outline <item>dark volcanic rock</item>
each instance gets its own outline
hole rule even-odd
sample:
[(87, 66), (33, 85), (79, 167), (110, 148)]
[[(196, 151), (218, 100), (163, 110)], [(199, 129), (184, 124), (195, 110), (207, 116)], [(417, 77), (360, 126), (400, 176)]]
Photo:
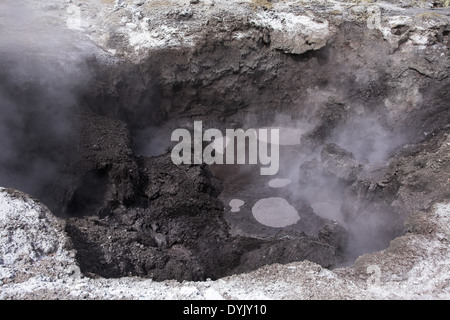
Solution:
[[(153, 158), (136, 158), (131, 151), (131, 142), (125, 126), (119, 121), (86, 114), (83, 124), (80, 159), (75, 168), (81, 175), (72, 197), (68, 202), (69, 212), (76, 216), (90, 215), (84, 218), (72, 218), (68, 220), (67, 231), (71, 236), (78, 251), (78, 257), (83, 271), (107, 277), (115, 277), (129, 275), (151, 276), (157, 280), (175, 278), (181, 280), (187, 279), (196, 280), (204, 279), (203, 274), (211, 274), (209, 263), (220, 260), (221, 246), (227, 242), (227, 225), (221, 217), (222, 205), (213, 195), (218, 193), (209, 180), (214, 178), (205, 166), (175, 166), (172, 162), (169, 154)], [(229, 266), (230, 262), (224, 261), (218, 266)]]

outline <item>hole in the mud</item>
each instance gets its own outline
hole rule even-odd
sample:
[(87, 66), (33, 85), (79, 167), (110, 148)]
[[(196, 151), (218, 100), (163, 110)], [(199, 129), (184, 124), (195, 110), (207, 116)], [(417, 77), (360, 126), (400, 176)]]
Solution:
[[(382, 248), (399, 231), (395, 229), (386, 231), (388, 220), (379, 215), (354, 224), (348, 223), (355, 208), (346, 208), (345, 201), (356, 202), (349, 197), (345, 198), (344, 192), (353, 182), (362, 160), (371, 161), (372, 136), (354, 145), (350, 140), (364, 131), (367, 123), (355, 121), (350, 127), (356, 130), (350, 134), (335, 134), (327, 141), (319, 141), (316, 150), (306, 147), (303, 138), (314, 133), (315, 126), (302, 114), (278, 114), (270, 108), (266, 112), (222, 111), (236, 120), (225, 123), (218, 121), (217, 114), (205, 115), (204, 128), (234, 129), (278, 129), (280, 140), (272, 144), (271, 136), (245, 137), (245, 164), (236, 164), (238, 148), (236, 144), (234, 164), (212, 165), (175, 165), (166, 150), (175, 144), (170, 140), (172, 131), (178, 127), (192, 128), (193, 118), (183, 115), (172, 120), (143, 127), (144, 117), (136, 122), (129, 120), (128, 127), (121, 121), (89, 112), (81, 115), (80, 153), (73, 168), (74, 182), (70, 186), (74, 191), (60, 201), (69, 217), (66, 230), (72, 238), (83, 273), (94, 276), (115, 277), (134, 275), (156, 279), (201, 280), (250, 271), (269, 263), (285, 263), (307, 259), (329, 268), (335, 267), (348, 258), (346, 250), (363, 238), (368, 241), (352, 252), (364, 253)], [(262, 176), (260, 170), (263, 165), (249, 165), (248, 145), (252, 142), (268, 145), (270, 156), (272, 146), (280, 150), (279, 171), (274, 176)], [(352, 151), (365, 150), (362, 155), (337, 148), (327, 149), (326, 157), (321, 152), (329, 142), (333, 141)], [(227, 136), (220, 142), (213, 142), (216, 154), (223, 152), (231, 141)], [(172, 88), (190, 99), (189, 90), (178, 84)], [(110, 101), (109, 97), (94, 97), (84, 99), (89, 102)], [(309, 60), (304, 57), (290, 61), (304, 63)], [(326, 86), (328, 82), (319, 78), (317, 85)], [(330, 106), (326, 111), (329, 118), (334, 116)], [(136, 101), (136, 97), (121, 97), (125, 100)], [(250, 118), (248, 122), (239, 118), (244, 115)], [(321, 139), (322, 131), (312, 137)], [(123, 109), (115, 116), (122, 119)], [(367, 223), (362, 230), (357, 223)], [(149, 120), (158, 112), (152, 110)], [(343, 112), (339, 105), (335, 113)], [(333, 122), (325, 123), (338, 128)]]
[[(159, 35), (151, 30), (159, 21), (143, 19), (129, 35), (154, 44), (176, 36), (178, 27), (189, 33), (189, 48), (171, 41), (171, 46), (130, 48), (126, 29), (135, 23), (121, 23), (104, 34), (86, 29), (90, 39), (96, 39), (113, 54), (98, 51), (99, 47), (78, 38), (76, 34), (45, 27), (35, 37), (24, 31), (34, 15), (18, 7), (11, 16), (6, 10), (0, 21), (5, 30), (15, 25), (18, 32), (7, 32), (0, 39), (0, 145), (1, 182), (48, 195), (67, 219), (67, 232), (72, 238), (84, 274), (107, 277), (140, 276), (156, 279), (199, 280), (250, 271), (267, 264), (309, 260), (328, 268), (350, 261), (361, 254), (385, 248), (391, 239), (402, 232), (403, 219), (418, 202), (400, 188), (426, 193), (427, 182), (413, 175), (403, 178), (402, 167), (388, 164), (397, 147), (415, 139), (399, 137), (406, 126), (419, 135), (427, 135), (448, 119), (448, 85), (445, 71), (445, 52), (439, 52), (448, 33), (444, 26), (435, 28), (428, 40), (429, 30), (415, 30), (411, 40), (395, 45), (396, 37), (387, 37), (385, 26), (392, 24), (390, 18), (382, 20), (383, 28), (368, 29), (363, 21), (347, 22), (345, 14), (319, 28), (295, 28), (283, 17), (284, 12), (270, 12), (271, 27), (256, 26), (253, 15), (217, 16), (193, 29), (183, 22)], [(259, 165), (241, 164), (207, 165), (175, 165), (166, 149), (174, 144), (169, 140), (175, 128), (191, 128), (194, 121), (203, 121), (205, 129), (263, 129), (280, 128), (280, 141), (275, 144), (280, 152), (279, 172), (270, 176), (261, 175)], [(297, 6), (287, 16), (299, 21), (309, 21), (314, 14)], [(401, 25), (391, 30), (396, 36), (405, 35), (409, 28)], [(426, 169), (428, 161), (418, 161), (410, 171)], [(431, 47), (435, 35), (441, 44)], [(258, 145), (270, 141), (259, 136)], [(122, 15), (125, 10), (119, 9), (110, 14)], [(361, 7), (353, 12), (360, 18)], [(136, 33), (142, 28), (146, 29), (142, 36)], [(222, 149), (231, 142), (225, 138)], [(419, 43), (430, 43), (427, 50)], [(43, 19), (50, 25), (57, 21)], [(289, 30), (285, 35), (278, 27)]]
[[(106, 145), (121, 145), (118, 170), (108, 165), (106, 172), (88, 172), (69, 204), (71, 216), (98, 214), (86, 220), (69, 218), (67, 231), (73, 237), (84, 274), (112, 277), (135, 275), (156, 279), (201, 280), (208, 278), (216, 279), (231, 274), (249, 271), (268, 263), (283, 263), (307, 259), (329, 268), (352, 262), (358, 255), (385, 248), (390, 240), (401, 233), (398, 222), (390, 219), (391, 208), (382, 208), (375, 189), (371, 191), (375, 199), (363, 200), (352, 186), (362, 171), (376, 178), (383, 165), (373, 164), (387, 157), (390, 149), (383, 144), (377, 145), (377, 137), (385, 139), (389, 136), (375, 120), (347, 120), (349, 132), (336, 125), (327, 141), (321, 141), (315, 151), (305, 145), (303, 137), (308, 137), (316, 128), (305, 122), (288, 115), (281, 117), (283, 126), (268, 122), (253, 122), (256, 129), (279, 129), (279, 141), (275, 143), (280, 152), (280, 171), (272, 177), (259, 174), (261, 165), (239, 164), (215, 164), (208, 166), (174, 165), (166, 149), (174, 145), (169, 136), (180, 122), (167, 122), (162, 125), (133, 131), (133, 145), (126, 135), (116, 134), (117, 121), (102, 119), (102, 130), (113, 137)], [(244, 160), (249, 161), (249, 141), (266, 144), (271, 148), (270, 137), (258, 136), (254, 140), (247, 136), (243, 141), (246, 145)], [(225, 150), (231, 141), (225, 135), (222, 140), (212, 142), (216, 154), (226, 157)], [(96, 148), (90, 146), (88, 154), (95, 159)], [(193, 136), (192, 125), (187, 118), (184, 122)], [(368, 126), (377, 132), (376, 136), (365, 131)], [(133, 154), (137, 149), (141, 155), (135, 160)], [(235, 163), (237, 159), (237, 139), (235, 145)], [(356, 212), (364, 212), (361, 216), (352, 216)], [(363, 185), (355, 184), (356, 188), (368, 188)], [(213, 120), (208, 123), (213, 127), (217, 122)], [(202, 148), (211, 143), (203, 141)], [(119, 150), (109, 146), (112, 153)], [(358, 143), (351, 143), (356, 135)]]
[[(310, 260), (330, 269), (353, 259), (358, 255), (385, 248), (391, 239), (400, 234), (403, 217), (394, 212), (398, 182), (394, 172), (384, 180), (389, 158), (397, 148), (408, 141), (386, 124), (412, 123), (410, 113), (425, 109), (422, 104), (433, 99), (425, 85), (410, 89), (412, 82), (402, 83), (401, 90), (389, 88), (384, 61), (372, 62), (373, 52), (388, 52), (383, 39), (369, 38), (343, 23), (343, 31), (333, 43), (317, 51), (310, 50), (302, 54), (289, 54), (260, 45), (250, 48), (248, 42), (227, 47), (222, 44), (208, 42), (193, 53), (188, 49), (164, 50), (138, 65), (122, 62), (110, 66), (89, 60), (88, 65), (96, 75), (92, 89), (76, 100), (90, 111), (81, 112), (77, 154), (56, 179), (66, 182), (54, 197), (67, 215), (67, 232), (72, 238), (84, 274), (110, 277), (133, 276), (150, 277), (154, 279), (201, 280), (250, 271), (267, 264)], [(201, 165), (175, 165), (170, 157), (171, 135), (176, 128), (187, 128), (191, 132), (195, 120), (204, 122), (204, 129), (280, 129), (280, 140), (276, 145), (280, 152), (279, 172), (272, 176), (261, 176), (260, 165), (245, 164)], [(390, 118), (384, 114), (403, 102), (404, 88), (408, 88), (406, 106)], [(216, 155), (231, 142), (226, 137), (216, 143)], [(269, 143), (270, 139), (258, 136), (257, 143)], [(402, 34), (407, 30), (399, 26), (393, 33)]]

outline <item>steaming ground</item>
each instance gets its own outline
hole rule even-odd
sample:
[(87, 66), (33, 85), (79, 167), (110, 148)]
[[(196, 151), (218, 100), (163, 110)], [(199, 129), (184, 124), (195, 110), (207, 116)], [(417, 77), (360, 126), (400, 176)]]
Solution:
[[(404, 9), (401, 5), (330, 2), (311, 3), (312, 8), (292, 1), (279, 1), (267, 7), (233, 1), (163, 2), (142, 1), (134, 3), (93, 1), (53, 2), (7, 1), (1, 2), (0, 115), (0, 185), (31, 193), (52, 208), (54, 214), (72, 218), (62, 221), (26, 194), (10, 189), (0, 190), (0, 298), (223, 299), (284, 298), (290, 299), (349, 298), (449, 298), (449, 186), (448, 65), (449, 27), (448, 10), (424, 1), (420, 8)], [(210, 168), (224, 184), (222, 188), (206, 167), (174, 167), (165, 153), (172, 128), (189, 127), (195, 119), (210, 127), (281, 128), (282, 167), (276, 177), (261, 177), (255, 168), (231, 166)], [(216, 281), (202, 281), (208, 277), (223, 278)], [(340, 264), (352, 266), (326, 270)], [(130, 274), (151, 279), (132, 278)]]

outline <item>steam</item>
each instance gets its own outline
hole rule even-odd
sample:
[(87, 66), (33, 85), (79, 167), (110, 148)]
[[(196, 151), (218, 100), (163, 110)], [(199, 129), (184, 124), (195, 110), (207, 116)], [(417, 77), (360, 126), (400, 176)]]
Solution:
[[(304, 148), (300, 143), (293, 159), (291, 155), (283, 157), (283, 150), (280, 151), (282, 160), (280, 167), (281, 174), (277, 178), (294, 182), (284, 187), (286, 198), (308, 204), (312, 209), (314, 213), (326, 219), (336, 221), (346, 228), (349, 234), (349, 245), (347, 254), (351, 259), (361, 254), (386, 248), (393, 236), (392, 231), (392, 212), (387, 205), (383, 206), (368, 202), (361, 206), (364, 200), (354, 196), (349, 196), (349, 190), (358, 188), (357, 180), (360, 179), (376, 183), (377, 179), (381, 179), (383, 171), (395, 151), (409, 139), (406, 132), (400, 134), (389, 128), (373, 112), (348, 113), (334, 124), (322, 141), (318, 140), (314, 148)], [(283, 126), (286, 132), (294, 132), (307, 134), (314, 132), (315, 128), (322, 125), (320, 118), (310, 114), (302, 121), (290, 121), (288, 117), (281, 117), (282, 121), (278, 120), (272, 125), (280, 128), (280, 135), (283, 135)], [(322, 150), (331, 143), (335, 144), (340, 153), (335, 156), (340, 157), (335, 167), (327, 168)], [(314, 92), (309, 92), (309, 96), (306, 100), (310, 102), (319, 102), (316, 108), (326, 108), (324, 97), (329, 93), (335, 94), (334, 89), (326, 92), (318, 92), (316, 98)], [(306, 130), (304, 126), (305, 119), (308, 119)]]
[(388, 159), (392, 152), (394, 150), (406, 142), (406, 136), (403, 134), (395, 134), (387, 130), (374, 116), (366, 115), (362, 116), (354, 116), (333, 130), (329, 142), (333, 142), (340, 146), (346, 150), (351, 152), (357, 161), (372, 165), (379, 164)]
[(0, 6), (0, 133), (0, 185), (4, 187), (14, 187), (38, 197), (47, 193), (44, 189), (55, 181), (58, 173), (69, 159), (75, 150), (75, 122), (80, 96), (89, 80), (85, 59), (91, 49), (78, 40), (78, 35), (66, 29), (64, 17), (52, 16), (50, 11), (37, 7), (31, 8), (22, 1), (1, 1)]
[[(271, 198), (281, 195), (292, 204), (301, 203), (311, 207), (313, 212), (325, 219), (337, 221), (346, 228), (350, 235), (349, 255), (353, 256), (385, 248), (393, 237), (392, 225), (392, 209), (388, 206), (366, 200), (349, 194), (353, 187), (357, 189), (361, 184), (358, 179), (376, 185), (394, 152), (411, 138), (408, 132), (399, 133), (398, 129), (390, 127), (389, 115), (383, 104), (384, 99), (379, 100), (380, 105), (373, 105), (378, 99), (374, 99), (366, 105), (356, 103), (358, 88), (351, 89), (345, 79), (351, 79), (352, 74), (345, 74), (342, 79), (330, 80), (330, 84), (323, 88), (314, 87), (303, 89), (300, 98), (294, 100), (298, 105), (293, 108), (297, 114), (282, 114), (268, 110), (257, 110), (257, 102), (248, 104), (256, 107), (239, 116), (239, 120), (231, 121), (230, 127), (240, 127), (244, 129), (276, 128), (280, 130), (280, 171), (261, 183), (261, 175), (253, 175), (254, 170), (248, 166), (239, 166), (213, 165), (212, 169), (215, 175), (229, 186), (224, 197), (227, 207), (234, 213), (240, 211), (237, 200), (244, 201), (246, 206), (252, 206), (258, 204), (257, 208), (263, 207), (258, 200)], [(172, 129), (168, 130), (169, 123), (165, 128), (156, 127), (143, 130), (136, 140), (141, 142), (140, 152), (149, 155), (161, 154), (170, 145), (167, 141)], [(327, 168), (321, 152), (328, 144), (335, 144), (338, 151), (342, 153), (343, 163), (337, 163), (334, 168)], [(382, 81), (375, 72), (366, 75), (363, 69), (357, 71), (356, 78), (361, 91), (375, 81)], [(279, 206), (275, 210), (258, 215), (263, 223), (264, 219), (290, 211)], [(227, 123), (216, 123), (211, 119), (211, 125), (206, 127), (227, 126)], [(270, 188), (256, 192), (250, 190), (262, 185)], [(346, 72), (352, 69), (342, 65), (340, 68)], [(311, 138), (312, 144), (306, 143), (304, 138)], [(268, 225), (279, 225), (276, 219)], [(222, 139), (219, 144), (226, 145), (227, 141)], [(348, 171), (344, 174), (338, 171), (343, 168)], [(307, 171), (307, 178), (301, 175)], [(296, 218), (289, 221), (296, 224)], [(282, 225), (289, 225), (279, 220)]]
[[(398, 148), (411, 140), (412, 134), (390, 126), (388, 110), (383, 107), (381, 98), (380, 105), (358, 104), (349, 98), (349, 89), (337, 79), (334, 83), (331, 78), (330, 84), (323, 88), (314, 87), (303, 90), (304, 94), (297, 104), (295, 117), (289, 114), (277, 114), (272, 121), (264, 121), (262, 126), (280, 129), (280, 172), (265, 183), (271, 188), (264, 197), (281, 196), (292, 204), (301, 203), (310, 207), (315, 214), (325, 219), (338, 221), (349, 233), (349, 244), (346, 253), (349, 261), (362, 254), (386, 248), (398, 231), (394, 227), (393, 209), (387, 205), (366, 199), (359, 193), (359, 189), (371, 184), (375, 185), (382, 178), (386, 167)], [(327, 168), (326, 154), (321, 151), (330, 144), (336, 145), (337, 155), (330, 154), (337, 158), (335, 165)], [(242, 127), (258, 127), (262, 121), (255, 120), (255, 116), (248, 115)], [(274, 211), (275, 218), (287, 210), (279, 209)], [(245, 170), (238, 168), (234, 174), (238, 175)], [(362, 77), (364, 70), (358, 70), (358, 77)], [(247, 181), (249, 189), (255, 181)], [(229, 178), (233, 184), (235, 178)], [(365, 84), (360, 83), (363, 89)]]

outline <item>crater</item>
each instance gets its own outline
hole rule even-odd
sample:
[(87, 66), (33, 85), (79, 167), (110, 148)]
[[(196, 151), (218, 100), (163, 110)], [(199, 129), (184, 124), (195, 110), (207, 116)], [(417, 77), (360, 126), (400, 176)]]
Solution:
[[(410, 50), (394, 50), (379, 30), (362, 28), (359, 22), (344, 22), (336, 26), (336, 32), (325, 42), (312, 38), (290, 50), (291, 41), (279, 36), (280, 30), (268, 30), (244, 20), (210, 22), (193, 45), (151, 47), (138, 61), (95, 49), (95, 54), (82, 56), (73, 68), (65, 69), (67, 57), (50, 65), (44, 55), (32, 57), (33, 63), (27, 65), (28, 54), (14, 55), (16, 49), (6, 50), (0, 61), (0, 96), (6, 108), (0, 117), (1, 140), (5, 153), (0, 157), (2, 185), (25, 191), (42, 200), (53, 212), (66, 220), (66, 231), (73, 241), (81, 271), (88, 276), (114, 278), (132, 275), (161, 281), (168, 279), (201, 281), (251, 271), (269, 263), (287, 263), (307, 259), (328, 268), (351, 264), (358, 256), (386, 248), (391, 240), (404, 233), (404, 220), (415, 209), (426, 211), (443, 196), (445, 185), (428, 201), (410, 195), (419, 190), (430, 191), (426, 172), (414, 176), (410, 160), (427, 148), (431, 149), (448, 130), (449, 108), (448, 77), (439, 73), (439, 67), (423, 62), (428, 53), (406, 42)], [(204, 129), (279, 129), (279, 169), (276, 176), (261, 175), (261, 164), (175, 164), (170, 157), (175, 143), (170, 136), (175, 129), (186, 129), (194, 135), (194, 121), (202, 121)], [(216, 153), (223, 153), (230, 142), (228, 136), (212, 142)], [(393, 29), (392, 36), (402, 36), (411, 32), (403, 25)], [(109, 40), (119, 51), (127, 49), (117, 35)], [(420, 171), (428, 165), (419, 161), (413, 165)], [(273, 142), (258, 134), (257, 142)], [(326, 30), (328, 24), (320, 22), (320, 31)], [(291, 23), (312, 23), (307, 19)], [(243, 36), (229, 36), (241, 30)], [(40, 110), (48, 117), (35, 115)], [(261, 13), (259, 19), (271, 20)], [(439, 30), (445, 37), (449, 31)]]

